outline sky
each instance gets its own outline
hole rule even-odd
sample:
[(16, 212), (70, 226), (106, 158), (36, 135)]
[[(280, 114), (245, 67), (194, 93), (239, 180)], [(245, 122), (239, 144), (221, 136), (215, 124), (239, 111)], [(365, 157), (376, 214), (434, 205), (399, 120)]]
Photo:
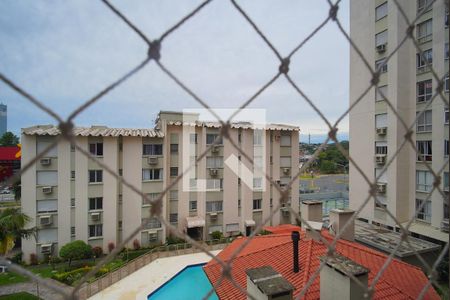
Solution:
[[(65, 118), (76, 108), (144, 60), (147, 53), (147, 45), (101, 1), (89, 0), (34, 0), (1, 0), (0, 5), (0, 62), (0, 72)], [(237, 108), (275, 75), (279, 66), (279, 60), (228, 0), (214, 0), (164, 40), (161, 47), (161, 62), (213, 108)], [(200, 104), (180, 88), (151, 61), (146, 67), (79, 115), (74, 122), (77, 126), (106, 125), (112, 127), (146, 128), (152, 127), (158, 111), (201, 108)], [(330, 22), (291, 58), (289, 75), (333, 123), (349, 106), (349, 45), (334, 22)], [(296, 0), (250, 1), (237, 1), (284, 57), (328, 16), (329, 5), (326, 0)], [(304, 135), (325, 134), (327, 130), (325, 123), (288, 83), (282, 76), (248, 107), (265, 109), (268, 122), (298, 125)], [(201, 3), (201, 1), (123, 0), (111, 2), (152, 41)], [(39, 124), (56, 124), (55, 120), (0, 81), (0, 101), (8, 105), (8, 130), (19, 134), (21, 128)], [(348, 32), (349, 22), (348, 0), (341, 2), (338, 17)], [(339, 125), (339, 132), (348, 133), (348, 118)]]

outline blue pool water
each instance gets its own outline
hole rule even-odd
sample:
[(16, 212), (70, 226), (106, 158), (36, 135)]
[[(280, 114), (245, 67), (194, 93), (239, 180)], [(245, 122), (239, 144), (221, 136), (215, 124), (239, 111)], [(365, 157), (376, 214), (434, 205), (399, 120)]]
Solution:
[[(192, 265), (185, 268), (148, 296), (148, 300), (177, 299), (193, 300), (202, 299), (211, 290), (212, 286), (202, 268), (203, 264), (198, 265)], [(207, 299), (214, 300), (218, 300), (218, 296), (214, 293)]]

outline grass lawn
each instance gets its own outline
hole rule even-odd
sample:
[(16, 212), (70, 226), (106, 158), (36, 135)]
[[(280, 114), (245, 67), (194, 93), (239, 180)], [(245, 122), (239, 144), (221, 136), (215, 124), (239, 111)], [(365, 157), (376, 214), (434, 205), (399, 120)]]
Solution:
[(26, 282), (30, 280), (26, 277), (16, 273), (12, 272), (7, 272), (5, 273), (1, 273), (0, 276), (0, 286), (5, 285), (17, 283)]
[(0, 300), (39, 300), (41, 299), (36, 296), (25, 292), (21, 292), (17, 293), (8, 295), (0, 296)]

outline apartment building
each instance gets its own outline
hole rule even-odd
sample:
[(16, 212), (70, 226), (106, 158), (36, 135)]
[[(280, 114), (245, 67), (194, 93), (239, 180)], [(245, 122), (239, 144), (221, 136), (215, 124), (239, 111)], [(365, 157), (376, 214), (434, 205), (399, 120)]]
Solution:
[[(417, 154), (409, 144), (403, 147), (386, 172), (378, 181), (378, 198), (381, 203), (376, 203), (371, 199), (359, 216), (369, 222), (395, 228), (397, 224), (382, 210), (384, 205), (402, 224), (414, 218), (410, 231), (415, 235), (444, 242), (448, 242), (448, 183), (448, 163), (440, 174), (442, 178), (440, 186), (447, 193), (445, 199), (436, 191), (430, 196), (434, 179), (431, 172), (425, 167), (424, 162), (429, 163), (433, 170), (438, 172), (448, 159), (449, 149), (449, 115), (448, 108), (438, 96), (430, 105), (431, 99), (438, 85), (426, 63), (430, 63), (438, 75), (445, 79), (444, 92), (447, 103), (449, 98), (448, 67), (449, 69), (448, 30), (448, 8), (443, 1), (435, 1), (429, 8), (430, 0), (398, 0), (409, 20), (415, 20), (418, 13), (424, 12), (415, 22), (414, 35), (424, 53), (420, 54), (410, 39), (406, 40), (399, 50), (390, 58), (387, 64), (382, 65), (385, 60), (403, 40), (408, 27), (393, 0), (374, 0), (368, 1), (352, 0), (350, 7), (350, 26), (351, 38), (359, 48), (366, 58), (380, 73), (378, 90), (372, 88), (353, 109), (350, 113), (350, 154), (362, 170), (373, 181), (404, 141), (405, 130), (400, 121), (390, 108), (382, 94), (389, 99), (395, 109), (408, 125), (413, 124), (417, 114), (425, 108), (425, 113), (419, 117), (415, 125), (413, 139), (419, 151)], [(350, 63), (350, 104), (354, 103), (370, 84), (372, 76), (363, 62), (355, 51), (351, 48)], [(366, 200), (369, 188), (355, 167), (350, 167), (350, 208), (357, 209)], [(419, 209), (424, 201), (424, 207)]]
[[(238, 147), (238, 152), (227, 139), (217, 140), (221, 129), (220, 123), (198, 121), (198, 114), (161, 111), (158, 116), (155, 127), (150, 129), (129, 129), (94, 126), (87, 128), (75, 128), (74, 133), (77, 145), (90, 153), (148, 196), (150, 200), (156, 199), (184, 170), (188, 173), (164, 195), (162, 209), (165, 219), (193, 238), (207, 240), (214, 231), (220, 231), (226, 236), (241, 234), (247, 235), (270, 214), (273, 208), (279, 204), (279, 193), (261, 174), (261, 167), (282, 186), (286, 185), (298, 168), (299, 128), (294, 126), (271, 124), (258, 128), (247, 122), (233, 123), (229, 131), (230, 137)], [(32, 217), (38, 229), (37, 240), (31, 239), (21, 241), (25, 260), (32, 252), (42, 256), (46, 254), (57, 254), (61, 246), (73, 240), (83, 240), (93, 246), (99, 246), (106, 250), (110, 242), (117, 244), (143, 222), (148, 225), (134, 237), (144, 246), (165, 242), (169, 234), (159, 220), (150, 216), (151, 203), (133, 191), (107, 172), (97, 163), (89, 159), (67, 141), (62, 140), (22, 175), (22, 211)], [(24, 165), (51, 144), (60, 133), (57, 127), (46, 125), (22, 129), (22, 157)], [(268, 224), (273, 225), (296, 222), (286, 206), (281, 211), (277, 211)], [(298, 212), (298, 179), (289, 191), (293, 210)], [(214, 141), (218, 142), (200, 160), (199, 157)], [(191, 163), (195, 167), (186, 171)], [(244, 154), (253, 160), (253, 165)]]

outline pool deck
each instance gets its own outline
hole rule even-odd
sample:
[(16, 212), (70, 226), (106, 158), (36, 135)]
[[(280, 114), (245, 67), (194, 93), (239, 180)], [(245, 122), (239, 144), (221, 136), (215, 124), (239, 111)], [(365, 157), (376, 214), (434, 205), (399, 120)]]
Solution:
[[(185, 267), (189, 265), (208, 262), (211, 258), (204, 253), (197, 253), (195, 254), (190, 254), (157, 259), (146, 266), (133, 273), (121, 280), (91, 297), (90, 300), (101, 300), (105, 299), (112, 300), (132, 300), (139, 299), (146, 300), (148, 295), (159, 287)], [(210, 252), (216, 256), (221, 250), (217, 250)]]

